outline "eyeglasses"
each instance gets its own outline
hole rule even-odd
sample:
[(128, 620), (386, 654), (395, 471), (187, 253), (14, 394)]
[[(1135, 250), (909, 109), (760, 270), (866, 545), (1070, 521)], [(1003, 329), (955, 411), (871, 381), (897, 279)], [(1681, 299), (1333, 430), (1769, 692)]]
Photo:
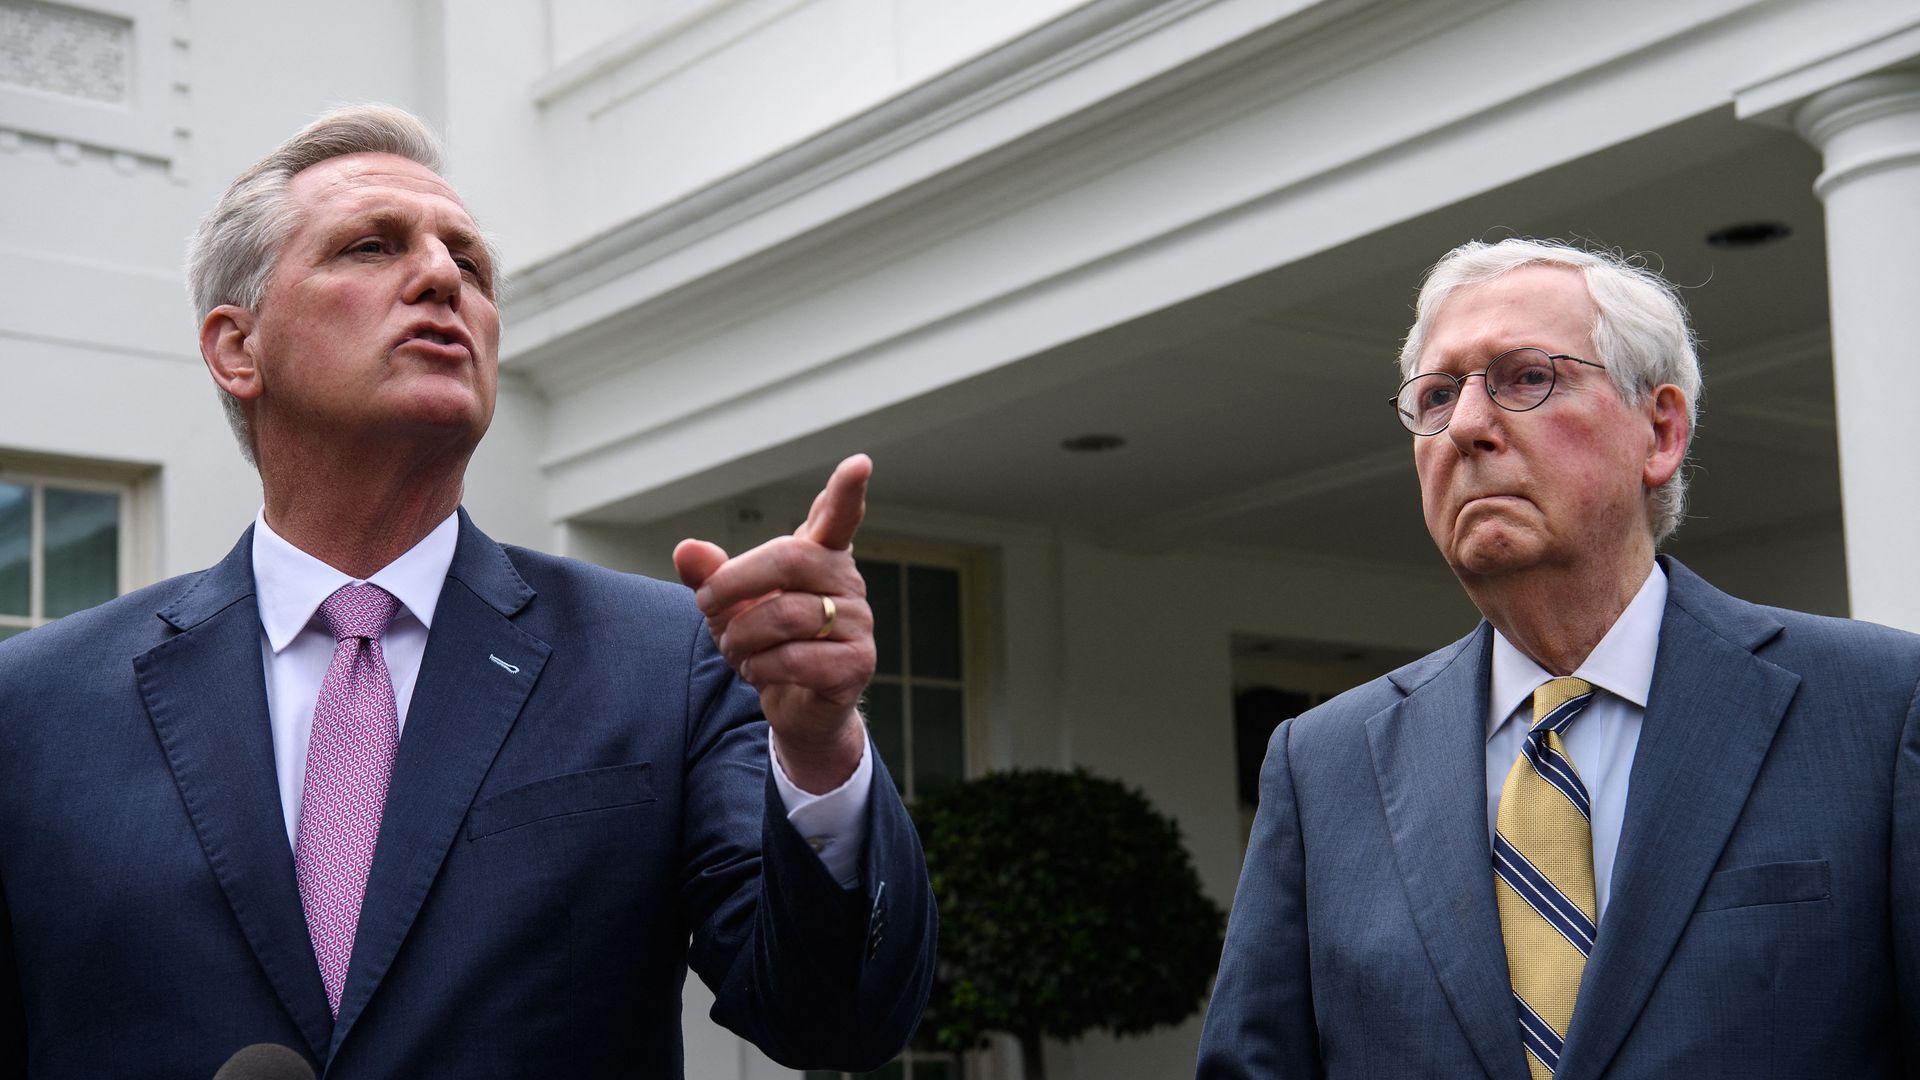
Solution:
[(1481, 376), (1491, 401), (1509, 412), (1524, 412), (1537, 408), (1547, 400), (1557, 383), (1557, 361), (1564, 360), (1605, 370), (1605, 365), (1564, 354), (1550, 354), (1539, 348), (1526, 347), (1509, 350), (1495, 357), (1484, 370), (1457, 377), (1444, 372), (1429, 372), (1405, 381), (1391, 400), (1404, 427), (1417, 436), (1437, 435), (1448, 426), (1466, 379)]

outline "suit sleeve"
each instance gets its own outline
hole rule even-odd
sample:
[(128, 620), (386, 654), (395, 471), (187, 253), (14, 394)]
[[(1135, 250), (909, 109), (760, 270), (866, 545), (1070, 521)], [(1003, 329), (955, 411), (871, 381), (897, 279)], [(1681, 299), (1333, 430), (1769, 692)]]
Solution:
[(931, 988), (936, 926), (934, 903), (918, 838), (890, 777), (877, 758), (868, 808), (860, 887), (842, 889), (788, 820), (769, 768), (768, 733), (756, 693), (728, 670), (701, 622), (694, 635), (690, 680), (683, 907), (693, 933), (690, 964), (715, 993), (714, 1019), (752, 1041), (777, 1062), (788, 1066), (861, 1072), (876, 1069), (898, 1054), (916, 1026)]
[(1304, 1080), (1322, 1075), (1310, 982), (1303, 840), (1288, 748), (1297, 721), (1288, 720), (1275, 730), (1261, 771), (1259, 806), (1232, 910), (1219, 971), (1205, 1021), (1197, 1070), (1198, 1080)]
[(5, 898), (4, 883), (0, 881), (0, 1080), (12, 1080), (26, 1075), (26, 1044), (25, 1019), (13, 946), (10, 911)]
[(1920, 1077), (1920, 684), (1915, 685), (1903, 727), (1895, 767), (1891, 845), (1890, 899), (1900, 1035), (1909, 1076)]

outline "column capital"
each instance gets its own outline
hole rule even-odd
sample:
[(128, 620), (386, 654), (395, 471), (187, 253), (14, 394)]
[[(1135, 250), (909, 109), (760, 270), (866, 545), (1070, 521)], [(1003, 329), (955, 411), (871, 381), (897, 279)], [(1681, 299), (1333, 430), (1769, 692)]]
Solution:
[(1881, 116), (1920, 108), (1914, 97), (1920, 94), (1920, 60), (1911, 64), (1854, 79), (1812, 95), (1794, 111), (1795, 129), (1818, 148), (1838, 129)]
[(1815, 183), (1815, 192), (1824, 200), (1836, 186), (1866, 174), (1920, 162), (1920, 65), (1913, 64), (1857, 78), (1814, 94), (1793, 111), (1794, 129), (1823, 154), (1825, 168)]

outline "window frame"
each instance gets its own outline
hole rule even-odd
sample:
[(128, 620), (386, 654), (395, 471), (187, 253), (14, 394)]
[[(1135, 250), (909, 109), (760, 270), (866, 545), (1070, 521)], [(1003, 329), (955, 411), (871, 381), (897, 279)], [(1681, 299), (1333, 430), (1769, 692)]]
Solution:
[(984, 660), (991, 652), (983, 636), (985, 625), (980, 594), (986, 552), (976, 547), (885, 535), (873, 537), (863, 533), (856, 547), (855, 557), (862, 562), (893, 562), (905, 568), (920, 566), (955, 571), (957, 578), (961, 676), (957, 680), (911, 675), (910, 628), (902, 626), (903, 671), (897, 675), (876, 674), (872, 682), (899, 685), (902, 691), (902, 762), (889, 762), (889, 767), (901, 780), (902, 797), (910, 803), (917, 789), (912, 773), (911, 690), (915, 684), (959, 689), (962, 699), (961, 728), (962, 781), (979, 776), (989, 768), (987, 695), (991, 686)]
[(151, 498), (143, 476), (150, 471), (129, 465), (25, 455), (0, 455), (0, 482), (29, 489), (29, 593), (27, 614), (0, 613), (0, 627), (23, 632), (56, 620), (45, 613), (45, 500), (47, 488), (115, 495), (118, 500), (114, 596), (121, 596), (147, 583), (140, 570), (152, 550), (143, 521)]

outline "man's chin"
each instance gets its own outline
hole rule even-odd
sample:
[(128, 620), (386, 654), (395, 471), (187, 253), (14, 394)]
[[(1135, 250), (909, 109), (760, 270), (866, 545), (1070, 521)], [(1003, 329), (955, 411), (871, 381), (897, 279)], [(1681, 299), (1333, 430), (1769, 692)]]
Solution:
[(418, 394), (403, 403), (396, 411), (402, 426), (451, 434), (469, 431), (476, 440), (489, 426), (493, 410), (492, 403), (463, 387), (441, 387), (437, 393)]
[(1463, 578), (1492, 578), (1526, 569), (1540, 562), (1541, 551), (1537, 538), (1522, 531), (1508, 528), (1482, 528), (1456, 542), (1448, 560), (1457, 574)]

